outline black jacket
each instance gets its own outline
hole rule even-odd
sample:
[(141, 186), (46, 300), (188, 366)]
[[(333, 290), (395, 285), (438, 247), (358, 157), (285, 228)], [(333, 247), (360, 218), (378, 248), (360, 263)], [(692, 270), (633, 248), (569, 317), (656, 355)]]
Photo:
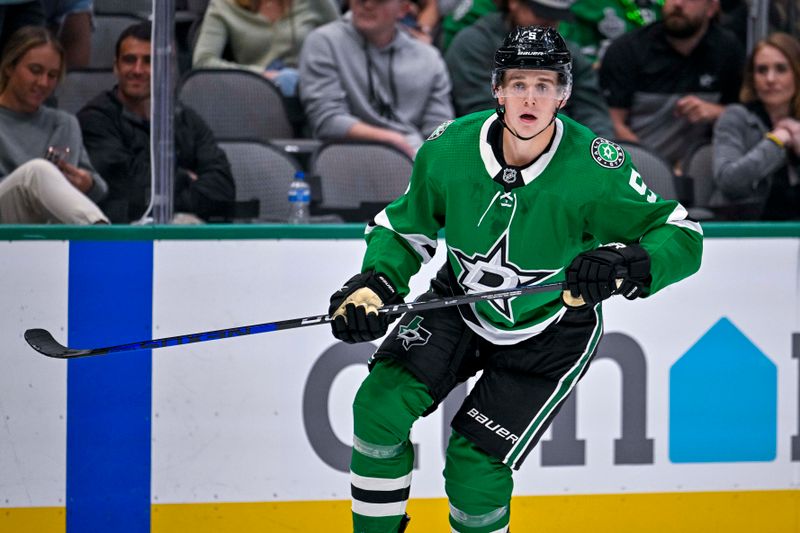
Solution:
[[(100, 94), (83, 107), (77, 115), (81, 126), (85, 145), (95, 169), (106, 178), (110, 192), (100, 206), (113, 223), (126, 223), (139, 219), (149, 204), (151, 183), (150, 170), (150, 125), (148, 121), (125, 110), (117, 97), (116, 88)], [(210, 129), (198, 114), (190, 108), (177, 104), (174, 117), (175, 155), (176, 168), (174, 190), (174, 212), (189, 212), (206, 219), (212, 216), (223, 216), (235, 197), (235, 188), (229, 163), (224, 152), (217, 146)], [(194, 172), (199, 179), (192, 180), (188, 171)]]

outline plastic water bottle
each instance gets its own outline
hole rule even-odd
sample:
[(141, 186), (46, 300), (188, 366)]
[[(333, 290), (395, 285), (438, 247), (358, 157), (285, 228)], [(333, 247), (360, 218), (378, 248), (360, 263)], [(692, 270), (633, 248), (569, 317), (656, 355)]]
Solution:
[(288, 222), (291, 224), (304, 224), (309, 222), (310, 187), (305, 179), (305, 175), (303, 171), (297, 171), (290, 185), (288, 194), (289, 206), (290, 205)]

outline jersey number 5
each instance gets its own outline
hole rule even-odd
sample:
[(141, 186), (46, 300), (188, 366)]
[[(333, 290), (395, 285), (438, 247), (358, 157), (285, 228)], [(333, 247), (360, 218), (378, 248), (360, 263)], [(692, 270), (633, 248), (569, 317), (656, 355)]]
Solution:
[(652, 191), (648, 189), (641, 176), (636, 170), (632, 169), (629, 184), (635, 191), (641, 195), (646, 195), (646, 201), (650, 203), (655, 202), (657, 198), (656, 194)]

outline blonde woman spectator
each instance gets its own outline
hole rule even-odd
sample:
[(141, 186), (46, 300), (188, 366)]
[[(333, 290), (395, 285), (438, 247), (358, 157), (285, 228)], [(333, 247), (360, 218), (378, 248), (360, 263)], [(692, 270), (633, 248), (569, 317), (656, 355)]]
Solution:
[(41, 27), (26, 26), (20, 29), (9, 39), (0, 62), (0, 223), (33, 223), (56, 222), (74, 224), (108, 223), (108, 219), (94, 203), (99, 201), (107, 194), (107, 185), (94, 170), (85, 151), (77, 119), (66, 112), (45, 107), (41, 104), (53, 93), (64, 72), (64, 51), (49, 31)]
[(717, 190), (711, 200), (712, 206), (721, 208), (729, 217), (774, 220), (800, 219), (800, 90), (800, 42), (786, 33), (775, 33), (757, 43), (746, 65), (743, 85), (740, 97), (742, 104), (731, 105), (718, 120), (714, 130), (714, 179)]
[[(339, 11), (333, 0), (211, 0), (205, 15), (194, 50), (193, 68), (242, 68), (258, 73), (275, 82), (285, 96), (296, 96), (298, 76), (296, 71), (300, 50), (305, 37), (314, 29), (339, 17)], [(222, 58), (226, 50), (231, 54), (230, 60)]]

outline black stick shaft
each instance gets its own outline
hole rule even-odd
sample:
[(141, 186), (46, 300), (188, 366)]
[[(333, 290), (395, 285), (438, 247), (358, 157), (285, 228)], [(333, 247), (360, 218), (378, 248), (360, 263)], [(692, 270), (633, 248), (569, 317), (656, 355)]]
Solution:
[[(24, 335), (25, 339), (32, 348), (49, 357), (67, 359), (146, 349), (155, 349), (207, 341), (303, 327), (327, 323), (333, 320), (326, 315), (318, 315), (267, 323), (256, 324), (149, 340), (99, 348), (81, 349), (73, 349), (58, 343), (49, 332), (43, 329), (28, 329)], [(405, 303), (381, 308), (378, 312), (390, 315), (400, 314), (410, 311), (422, 311), (492, 300), (513, 298), (521, 295), (560, 290), (565, 290), (565, 283), (560, 282), (548, 284), (527, 286), (512, 289), (505, 289), (445, 298), (436, 298), (420, 302)]]

